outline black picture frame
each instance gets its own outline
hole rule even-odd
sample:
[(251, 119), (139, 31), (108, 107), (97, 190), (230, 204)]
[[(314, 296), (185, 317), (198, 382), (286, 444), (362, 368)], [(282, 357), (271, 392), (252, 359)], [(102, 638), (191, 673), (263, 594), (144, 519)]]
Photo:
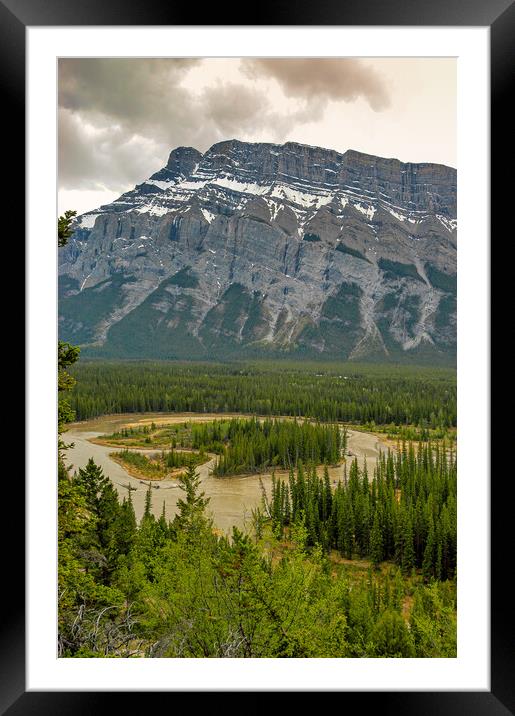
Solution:
[[(322, 0), (315, 4), (302, 0), (292, 4), (283, 0), (272, 3), (261, 2), (251, 18), (242, 18), (241, 7), (232, 2), (224, 3), (221, 18), (218, 5), (207, 5), (202, 11), (203, 25), (226, 25), (443, 26), (489, 26), (491, 42), (491, 132), (492, 140), (491, 161), (491, 234), (502, 219), (502, 208), (511, 205), (511, 184), (503, 182), (500, 171), (513, 147), (510, 106), (515, 48), (515, 2), (511, 0), (433, 0), (429, 2), (422, 0)], [(0, 0), (0, 71), (3, 102), (6, 109), (8, 144), (15, 148), (15, 160), (10, 163), (9, 186), (19, 187), (12, 195), (12, 210), (7, 217), (9, 238), (19, 245), (25, 209), (22, 188), (25, 183), (25, 29), (32, 26), (123, 25), (149, 26), (170, 25), (198, 25), (199, 7), (160, 0), (133, 0), (130, 4), (121, 0)], [(510, 590), (503, 588), (511, 534), (509, 521), (498, 518), (506, 501), (506, 481), (501, 495), (494, 482), (491, 487), (492, 520), (491, 539), (491, 692), (458, 691), (446, 692), (343, 692), (338, 695), (344, 708), (349, 708), (351, 698), (359, 697), (360, 709), (368, 707), (399, 714), (487, 714), (494, 716), (515, 712), (515, 645)], [(24, 542), (21, 534), (14, 536), (3, 522), (4, 566), (8, 579), (9, 608), (1, 622), (0, 663), (0, 713), (12, 716), (41, 713), (87, 714), (96, 713), (104, 700), (113, 703), (112, 694), (26, 691), (25, 680)], [(263, 710), (268, 700), (267, 693), (255, 693), (249, 708)], [(137, 708), (142, 694), (131, 694), (132, 705)], [(219, 22), (230, 17), (232, 22)], [(232, 698), (225, 704), (230, 709)], [(16, 485), (18, 500), (20, 486)]]

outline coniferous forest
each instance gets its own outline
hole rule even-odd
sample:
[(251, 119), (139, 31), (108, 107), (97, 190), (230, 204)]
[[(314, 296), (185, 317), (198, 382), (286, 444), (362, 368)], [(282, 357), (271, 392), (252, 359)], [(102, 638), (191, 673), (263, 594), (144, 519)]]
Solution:
[[(335, 464), (339, 462), (345, 447), (345, 435), (337, 425), (314, 425), (308, 422), (269, 420), (243, 420), (233, 419), (226, 423), (218, 433), (216, 446), (220, 455), (213, 473), (218, 476), (257, 472), (274, 467), (287, 468), (298, 465), (300, 461), (310, 460), (316, 465), (323, 463)], [(208, 424), (196, 426), (196, 434), (203, 444), (202, 435), (205, 430), (207, 440), (211, 440), (212, 427)], [(217, 429), (217, 422), (212, 425)]]
[[(242, 38), (246, 53), (178, 54), (173, 27), (173, 56), (132, 54), (132, 34), (123, 53), (59, 54), (55, 69), (58, 141), (56, 335), (48, 332), (46, 303), (40, 299), (45, 251), (55, 252), (55, 237), (32, 231), (37, 251), (31, 253), (30, 333), (29, 500), (34, 555), (54, 548), (47, 536), (57, 530), (57, 558), (49, 591), (43, 559), (30, 559), (30, 596), (30, 685), (90, 687), (101, 669), (100, 688), (226, 689), (319, 690), (449, 689), (453, 684), (484, 691), (488, 632), (478, 620), (489, 599), (485, 585), (486, 431), (484, 375), (486, 330), (480, 234), (482, 185), (475, 180), (469, 200), (479, 236), (461, 230), (462, 123), (465, 58), (428, 53), (348, 53), (348, 32), (321, 24), (307, 42), (304, 28), (286, 35), (295, 51), (284, 57), (282, 35), (265, 31), (281, 50), (256, 57), (249, 49), (260, 33), (253, 29), (215, 35), (237, 50)], [(57, 422), (43, 372), (47, 336), (57, 343)], [(183, 659), (321, 659), (313, 662), (190, 662)], [(31, 191), (31, 218), (39, 221), (44, 192)], [(467, 364), (458, 418), (458, 357)], [(55, 480), (49, 486), (40, 466), (50, 457)], [(74, 659), (144, 659), (133, 663), (78, 661)], [(458, 243), (476, 260), (458, 261)], [(51, 652), (59, 661), (35, 661)], [(322, 52), (302, 54), (319, 43)], [(31, 61), (29, 77), (40, 77)], [(462, 263), (468, 272), (463, 292)]]
[[(152, 489), (149, 485), (143, 518), (137, 523), (130, 491), (121, 500), (108, 476), (92, 460), (73, 474), (66, 466), (65, 428), (74, 415), (66, 400), (60, 401), (61, 427), (58, 491), (59, 499), (59, 653), (60, 657), (456, 657), (456, 459), (452, 447), (443, 442), (400, 442), (377, 460), (359, 467), (357, 460), (346, 457), (346, 431), (337, 426), (307, 421), (237, 418), (161, 428), (155, 425), (121, 430), (106, 438), (145, 445), (169, 439), (198, 452), (162, 452), (163, 459), (170, 454), (170, 466), (184, 468), (178, 477), (182, 494), (175, 517), (155, 516)], [(290, 469), (287, 478), (273, 476), (271, 492), (263, 491), (262, 505), (252, 511), (252, 528), (247, 535), (235, 528), (229, 537), (215, 531), (196, 468), (207, 449), (218, 455), (214, 472), (221, 476), (263, 466)], [(66, 370), (79, 355), (63, 344), (60, 383), (63, 395), (68, 396), (75, 380)], [(328, 465), (338, 461), (344, 465), (341, 480), (330, 480)], [(322, 474), (315, 468), (325, 463)]]
[(288, 482), (274, 479), (271, 498), (266, 507), (276, 533), (284, 536), (285, 528), (301, 521), (307, 529), (307, 545), (314, 546), (320, 544), (326, 551), (334, 549), (347, 559), (368, 558), (376, 568), (385, 560), (393, 561), (406, 576), (416, 569), (421, 570), (425, 579), (452, 580), (456, 573), (456, 466), (453, 454), (437, 447), (419, 445), (417, 450), (411, 445), (403, 445), (397, 456), (389, 453), (376, 462), (373, 479), (369, 478), (366, 466), (361, 472), (355, 459), (349, 470), (333, 491), (326, 468), (323, 478), (318, 477), (314, 469), (305, 469), (299, 464), (297, 471), (291, 471)]
[(302, 416), (329, 422), (337, 421), (418, 426), (422, 428), (456, 427), (456, 371), (444, 368), (356, 364), (304, 363), (275, 362), (219, 364), (215, 363), (121, 362), (81, 361), (69, 370), (77, 382), (68, 399), (78, 421), (105, 414), (135, 412), (188, 412), (223, 413), (232, 412), (274, 416)]
[(193, 465), (180, 477), (184, 495), (179, 502), (179, 512), (173, 520), (152, 515), (150, 487), (142, 522), (136, 522), (130, 494), (120, 502), (110, 481), (91, 460), (72, 480), (61, 462), (59, 485), (59, 655), (65, 657), (451, 657), (456, 655), (456, 595), (455, 464), (441, 453), (408, 452), (379, 464), (373, 479), (351, 467), (347, 482), (332, 490), (326, 478), (320, 480), (300, 465), (287, 482), (276, 481), (272, 496), (256, 514), (254, 536), (246, 535), (234, 528), (231, 538), (217, 536), (205, 514), (206, 503)]
[[(454, 374), (447, 369), (346, 364), (264, 364), (104, 363), (79, 361), (79, 348), (60, 341), (58, 348), (59, 421), (58, 426), (58, 649), (59, 657), (122, 658), (295, 658), (318, 657), (443, 658), (457, 655), (457, 532), (456, 383)], [(141, 518), (137, 521), (129, 482), (126, 495), (120, 494), (104, 470), (91, 458), (78, 470), (70, 465), (66, 432), (68, 424), (107, 413), (158, 412), (236, 413), (241, 416), (165, 425), (128, 426), (92, 441), (117, 448), (112, 458), (151, 481), (173, 471), (178, 495), (174, 517), (159, 507), (150, 481)], [(252, 509), (250, 529), (223, 534), (216, 528), (198, 471), (208, 460), (213, 460), (212, 475), (223, 480), (242, 475), (261, 484), (262, 504)], [(375, 459), (360, 462), (348, 452), (347, 430), (342, 423), (383, 434), (396, 443)], [(59, 246), (68, 238), (71, 215), (59, 222)], [(271, 472), (271, 489), (266, 490), (260, 473)]]

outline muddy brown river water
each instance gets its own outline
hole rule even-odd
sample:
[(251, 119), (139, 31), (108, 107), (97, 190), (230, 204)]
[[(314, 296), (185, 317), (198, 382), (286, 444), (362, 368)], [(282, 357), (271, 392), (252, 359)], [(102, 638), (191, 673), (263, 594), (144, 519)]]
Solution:
[[(143, 513), (148, 484), (130, 476), (123, 467), (109, 457), (117, 448), (90, 443), (90, 438), (112, 433), (123, 426), (148, 424), (152, 422), (168, 424), (189, 421), (201, 422), (230, 416), (226, 414), (204, 414), (182, 413), (162, 414), (145, 413), (108, 416), (70, 425), (65, 437), (66, 442), (75, 444), (66, 451), (67, 463), (74, 470), (84, 466), (91, 456), (110, 478), (120, 495), (127, 496), (129, 485), (133, 488), (131, 492), (136, 516), (139, 521)], [(210, 474), (214, 464), (214, 459), (198, 468), (203, 490), (210, 499), (208, 509), (212, 515), (215, 526), (223, 533), (230, 533), (233, 525), (245, 530), (251, 529), (251, 510), (261, 504), (262, 494), (259, 476), (268, 496), (271, 488), (271, 474), (218, 478)], [(366, 458), (371, 473), (376, 457), (387, 448), (375, 435), (349, 429), (348, 451), (358, 458), (358, 462), (362, 467)], [(176, 480), (163, 480), (152, 483), (152, 509), (156, 517), (160, 515), (164, 505), (167, 518), (171, 519), (177, 512), (177, 500), (183, 493), (177, 486)], [(329, 469), (331, 481), (336, 482), (343, 477), (344, 465)], [(276, 476), (283, 474), (276, 470)]]

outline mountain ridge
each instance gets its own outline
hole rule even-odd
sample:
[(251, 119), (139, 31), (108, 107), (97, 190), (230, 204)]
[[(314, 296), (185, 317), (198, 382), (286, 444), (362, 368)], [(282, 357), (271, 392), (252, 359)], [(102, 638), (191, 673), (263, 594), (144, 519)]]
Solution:
[(203, 154), (191, 147), (173, 148), (164, 167), (113, 202), (78, 217), (69, 244), (60, 253), (60, 336), (89, 346), (98, 353), (123, 357), (213, 358), (250, 353), (307, 357), (402, 359), (418, 354), (453, 357), (456, 343), (456, 169), (432, 163), (406, 163), (349, 150), (345, 153), (296, 143), (250, 143), (232, 139), (216, 143)]

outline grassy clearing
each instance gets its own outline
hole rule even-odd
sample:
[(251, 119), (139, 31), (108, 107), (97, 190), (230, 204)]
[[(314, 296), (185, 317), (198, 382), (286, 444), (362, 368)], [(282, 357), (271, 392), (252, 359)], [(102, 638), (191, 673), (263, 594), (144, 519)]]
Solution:
[[(173, 450), (177, 449), (184, 450), (191, 450), (198, 447), (202, 453), (203, 446), (197, 445), (194, 436), (194, 421), (186, 421), (182, 423), (157, 424), (153, 421), (150, 425), (146, 424), (139, 426), (129, 425), (111, 434), (89, 439), (93, 443), (110, 446), (138, 449), (148, 449)], [(209, 451), (216, 452), (211, 444)]]
[(110, 453), (110, 458), (121, 465), (134, 477), (149, 480), (161, 480), (177, 477), (182, 473), (182, 468), (192, 465), (200, 465), (208, 460), (209, 456), (204, 453), (170, 451), (147, 455), (126, 448), (121, 451)]

